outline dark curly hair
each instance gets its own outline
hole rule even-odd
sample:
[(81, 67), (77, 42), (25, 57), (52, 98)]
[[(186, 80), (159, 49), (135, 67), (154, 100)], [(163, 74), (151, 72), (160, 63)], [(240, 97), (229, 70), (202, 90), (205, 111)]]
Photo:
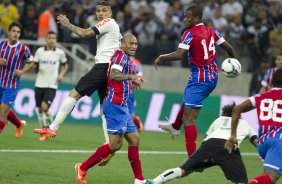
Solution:
[(236, 104), (234, 101), (232, 104), (229, 104), (222, 107), (222, 116), (224, 116), (231, 117), (232, 115), (232, 110), (235, 108)]

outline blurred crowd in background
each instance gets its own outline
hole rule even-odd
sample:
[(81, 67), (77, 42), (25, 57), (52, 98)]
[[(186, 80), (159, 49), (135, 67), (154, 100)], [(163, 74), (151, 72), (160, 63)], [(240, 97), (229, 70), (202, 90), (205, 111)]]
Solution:
[[(183, 24), (184, 11), (189, 5), (196, 4), (203, 8), (203, 22), (219, 30), (235, 49), (239, 59), (244, 67), (245, 72), (250, 72), (254, 73), (262, 72), (273, 65), (275, 57), (282, 52), (282, 0), (109, 0), (112, 6), (113, 16), (119, 25), (121, 30), (122, 34), (130, 32), (136, 35), (139, 41), (139, 48), (136, 57), (144, 64), (152, 64), (154, 60), (158, 55), (174, 51), (178, 48), (178, 43), (185, 28)], [(23, 26), (22, 39), (39, 40), (44, 40), (46, 30), (52, 30), (58, 33), (58, 41), (64, 43), (77, 43), (82, 45), (95, 55), (96, 45), (95, 38), (89, 39), (83, 39), (65, 29), (56, 23), (56, 16), (59, 14), (65, 14), (70, 20), (70, 22), (80, 27), (87, 28), (96, 24), (97, 20), (95, 14), (95, 5), (100, 0), (2, 0), (0, 6), (0, 37), (6, 37), (8, 26), (12, 21), (19, 21)], [(186, 61), (171, 63), (173, 66), (185, 67), (188, 65)], [(224, 58), (223, 53), (219, 50), (219, 58)]]

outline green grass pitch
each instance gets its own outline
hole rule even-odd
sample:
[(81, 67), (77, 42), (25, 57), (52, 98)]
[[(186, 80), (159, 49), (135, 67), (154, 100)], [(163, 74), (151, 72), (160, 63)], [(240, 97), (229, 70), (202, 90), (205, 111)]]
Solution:
[[(39, 135), (33, 133), (33, 129), (38, 127), (38, 124), (31, 121), (25, 129), (23, 137), (19, 139), (15, 139), (15, 127), (10, 123), (0, 135), (0, 184), (76, 184), (74, 168), (75, 163), (82, 162), (92, 154), (89, 152), (76, 153), (69, 152), (55, 153), (49, 152), (53, 150), (83, 150), (94, 151), (103, 141), (102, 128), (99, 126), (91, 125), (66, 123), (61, 125), (59, 133), (57, 137), (43, 142), (38, 140)], [(86, 178), (89, 184), (128, 184), (133, 183), (134, 178), (127, 158), (127, 154), (123, 152), (115, 155), (108, 165), (104, 167), (96, 166), (90, 169)], [(142, 162), (144, 176), (147, 178), (153, 178), (165, 170), (171, 168), (179, 166), (188, 157), (184, 154), (151, 154), (145, 153), (140, 155)], [(184, 139), (183, 134), (173, 140), (167, 133), (149, 132), (144, 131), (140, 135), (141, 142), (140, 147), (140, 151), (176, 151), (185, 152)], [(187, 177), (175, 180), (168, 183), (175, 184), (182, 184), (186, 183), (201, 184), (224, 184), (228, 183), (219, 167), (215, 167), (200, 173), (194, 173)], [(263, 172), (262, 163), (255, 154), (251, 156), (243, 156), (244, 161), (247, 168), (249, 179)], [(241, 153), (256, 153), (256, 149), (247, 141), (241, 145)], [(3, 150), (29, 150), (26, 152), (6, 152)], [(127, 151), (127, 144), (125, 140), (122, 150)], [(48, 152), (30, 152), (30, 150), (45, 150)], [(202, 138), (198, 137), (198, 146)]]

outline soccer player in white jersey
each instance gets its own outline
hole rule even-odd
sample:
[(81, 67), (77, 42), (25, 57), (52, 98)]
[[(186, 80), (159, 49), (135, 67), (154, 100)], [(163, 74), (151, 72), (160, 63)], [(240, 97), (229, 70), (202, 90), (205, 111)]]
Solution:
[[(228, 151), (224, 148), (224, 144), (230, 136), (231, 130), (231, 117), (232, 111), (235, 107), (235, 103), (229, 105), (225, 105), (222, 109), (222, 115), (213, 122), (206, 133), (207, 135), (199, 149), (181, 166), (179, 167), (167, 170), (152, 180), (147, 180), (145, 184), (161, 184), (173, 179), (183, 177), (188, 175), (194, 172), (202, 172), (207, 168), (214, 166), (219, 166), (224, 173), (226, 178), (234, 183), (246, 184), (248, 181), (246, 170), (243, 162), (241, 157), (239, 149), (233, 150), (230, 155)], [(256, 146), (257, 137), (256, 133), (245, 120), (240, 119), (240, 122), (237, 130), (238, 140), (238, 147), (244, 138), (248, 138), (253, 145)]]
[[(49, 109), (55, 97), (56, 91), (58, 87), (58, 83), (62, 82), (67, 71), (68, 67), (67, 59), (65, 53), (62, 49), (56, 47), (57, 40), (57, 36), (55, 32), (51, 31), (46, 34), (46, 46), (38, 48), (35, 54), (34, 59), (35, 63), (38, 68), (38, 72), (37, 77), (35, 83), (35, 96), (36, 106), (38, 109), (38, 120), (41, 127), (46, 127), (52, 123), (52, 116)], [(49, 136), (42, 135), (39, 140), (46, 140)], [(61, 71), (59, 72), (60, 65), (62, 65)]]
[(107, 74), (109, 63), (111, 58), (114, 54), (116, 50), (120, 47), (121, 36), (119, 27), (115, 20), (111, 18), (112, 14), (111, 6), (108, 1), (100, 1), (96, 6), (96, 16), (100, 22), (92, 27), (85, 29), (76, 26), (70, 23), (68, 18), (64, 15), (59, 15), (57, 18), (58, 22), (68, 29), (82, 37), (91, 37), (96, 36), (97, 40), (97, 52), (95, 58), (95, 64), (89, 72), (82, 76), (73, 90), (69, 94), (61, 106), (52, 124), (48, 127), (39, 129), (35, 129), (34, 132), (42, 135), (46, 135), (50, 137), (56, 137), (59, 126), (67, 117), (72, 111), (77, 101), (82, 97), (86, 95), (90, 96), (97, 90), (101, 105), (100, 109), (104, 134), (107, 143), (109, 142), (109, 138), (106, 128), (107, 130), (106, 120), (102, 110), (102, 106), (103, 100), (106, 95), (107, 87)]
[[(102, 104), (103, 100), (106, 95), (107, 85), (107, 72), (109, 63), (111, 58), (115, 52), (120, 46), (120, 42), (121, 36), (119, 27), (115, 20), (111, 18), (112, 14), (111, 8), (110, 4), (106, 1), (100, 1), (96, 6), (96, 15), (100, 22), (96, 25), (86, 29), (81, 28), (74, 25), (70, 23), (68, 18), (64, 15), (59, 15), (57, 18), (58, 22), (68, 29), (82, 37), (88, 37), (97, 36), (97, 53), (95, 57), (95, 61), (96, 63), (88, 73), (81, 77), (76, 86), (69, 94), (68, 96), (61, 106), (59, 111), (54, 121), (48, 128), (40, 129), (35, 129), (35, 132), (44, 135), (55, 137), (60, 124), (66, 119), (73, 109), (77, 101), (82, 97), (86, 95), (91, 96), (94, 91), (98, 90), (98, 95), (100, 99), (100, 104)], [(103, 122), (103, 125), (106, 125), (105, 118), (103, 114), (101, 108), (101, 114)], [(106, 142), (108, 142), (108, 136), (104, 136), (106, 137)]]

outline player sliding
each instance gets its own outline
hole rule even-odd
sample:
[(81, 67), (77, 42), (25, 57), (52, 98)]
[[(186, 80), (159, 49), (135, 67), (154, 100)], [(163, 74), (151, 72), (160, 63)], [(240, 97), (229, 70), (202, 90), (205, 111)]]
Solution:
[(277, 69), (273, 75), (272, 82), (273, 88), (268, 92), (258, 95), (251, 97), (242, 103), (234, 109), (232, 115), (231, 136), (226, 143), (225, 146), (231, 153), (237, 147), (239, 139), (238, 138), (240, 134), (237, 127), (241, 126), (240, 125), (238, 120), (242, 113), (247, 112), (256, 108), (258, 117), (259, 128), (258, 133), (258, 152), (264, 163), (264, 174), (258, 176), (249, 182), (249, 184), (273, 184), (277, 182), (280, 177), (282, 173), (282, 109), (282, 69)]
[(135, 55), (137, 47), (137, 41), (136, 37), (130, 34), (128, 34), (123, 37), (121, 46), (123, 50), (117, 50), (113, 56), (109, 67), (108, 78), (108, 86), (107, 95), (103, 103), (103, 108), (106, 119), (108, 132), (110, 140), (108, 144), (101, 145), (87, 160), (82, 163), (78, 163), (75, 167), (77, 176), (77, 181), (80, 183), (86, 183), (85, 177), (89, 169), (99, 163), (104, 158), (120, 149), (124, 138), (128, 141), (128, 157), (135, 177), (134, 184), (144, 184), (145, 182), (142, 172), (141, 162), (139, 158), (139, 138), (129, 110), (127, 107), (127, 102), (133, 85), (140, 87), (143, 81), (143, 77), (133, 74), (131, 56)]
[[(181, 60), (188, 51), (188, 59), (191, 69), (191, 75), (185, 89), (184, 94), (183, 116), (181, 118), (184, 124), (186, 148), (189, 156), (190, 156), (196, 151), (196, 140), (197, 136), (196, 121), (199, 112), (203, 105), (204, 100), (205, 100), (217, 85), (218, 75), (218, 64), (215, 44), (220, 46), (228, 53), (229, 57), (234, 58), (235, 54), (232, 46), (227, 42), (225, 40), (218, 31), (210, 27), (205, 26), (201, 21), (202, 15), (202, 11), (200, 7), (196, 6), (191, 6), (185, 10), (184, 24), (189, 28), (185, 31), (179, 44), (178, 50), (169, 54), (161, 55), (155, 60), (155, 66), (156, 66), (163, 62)], [(178, 131), (173, 128), (171, 124), (167, 125), (161, 125), (160, 127), (164, 130), (169, 132), (173, 135), (177, 135)]]
[[(209, 128), (206, 134), (207, 135), (199, 149), (194, 153), (192, 157), (187, 160), (182, 166), (164, 171), (164, 172), (152, 180), (147, 180), (145, 184), (162, 184), (167, 182), (167, 181), (187, 176), (195, 172), (202, 172), (206, 169), (215, 166), (219, 166), (224, 173), (226, 178), (234, 183), (241, 184), (245, 184), (248, 180), (247, 176), (246, 169), (242, 160), (239, 149), (232, 151), (230, 155), (224, 147), (225, 142), (229, 138), (231, 131), (231, 117), (232, 111), (235, 106), (235, 102), (234, 104), (226, 105), (222, 108), (222, 115), (213, 122)], [(246, 121), (240, 119), (240, 124), (238, 127), (239, 142), (238, 147), (244, 138), (248, 138), (253, 145), (256, 146), (257, 137), (256, 133), (250, 126)]]

